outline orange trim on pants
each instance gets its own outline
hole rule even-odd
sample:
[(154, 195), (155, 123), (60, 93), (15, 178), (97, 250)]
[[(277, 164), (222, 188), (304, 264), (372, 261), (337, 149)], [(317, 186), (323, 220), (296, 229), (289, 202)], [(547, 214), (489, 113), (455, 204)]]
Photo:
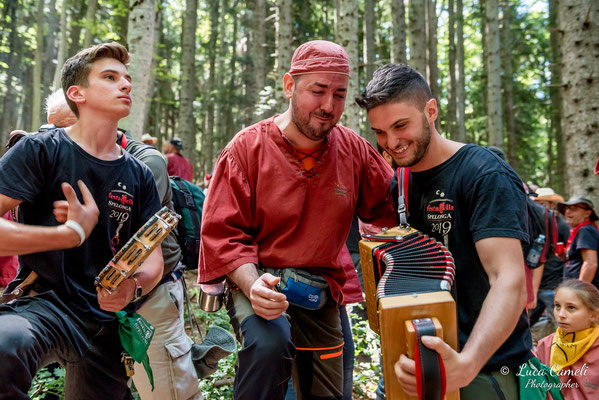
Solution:
[(316, 351), (331, 350), (339, 348), (343, 346), (344, 344), (344, 342), (339, 345), (331, 347), (319, 348), (302, 348), (296, 347), (296, 350), (305, 351)]
[(334, 353), (324, 354), (320, 355), (320, 359), (328, 359), (338, 357), (342, 355), (343, 354), (343, 350), (339, 350), (339, 351)]

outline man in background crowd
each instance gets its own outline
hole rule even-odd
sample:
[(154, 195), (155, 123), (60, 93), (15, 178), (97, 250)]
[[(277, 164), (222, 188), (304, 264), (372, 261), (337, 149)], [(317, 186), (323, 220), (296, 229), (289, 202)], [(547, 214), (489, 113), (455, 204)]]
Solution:
[(592, 201), (583, 197), (573, 196), (566, 202), (559, 202), (557, 206), (559, 211), (565, 216), (565, 220), (571, 228), (570, 235), (566, 244), (566, 256), (567, 260), (564, 269), (564, 278), (576, 278), (593, 284), (599, 288), (599, 272), (598, 263), (599, 241), (599, 231), (595, 222), (599, 219), (594, 209)]
[(168, 161), (167, 167), (169, 176), (177, 176), (188, 181), (193, 182), (193, 167), (187, 158), (182, 155), (181, 151), (183, 148), (183, 141), (179, 138), (175, 137), (164, 143), (163, 147), (163, 151)]

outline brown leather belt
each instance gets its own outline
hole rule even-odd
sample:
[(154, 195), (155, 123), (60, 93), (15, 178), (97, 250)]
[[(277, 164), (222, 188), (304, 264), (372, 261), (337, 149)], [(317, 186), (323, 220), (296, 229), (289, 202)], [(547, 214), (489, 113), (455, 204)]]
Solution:
[(23, 296), (29, 292), (39, 275), (33, 271), (25, 278), (25, 280), (9, 293), (3, 293), (0, 297), (0, 304), (6, 303), (19, 298)]

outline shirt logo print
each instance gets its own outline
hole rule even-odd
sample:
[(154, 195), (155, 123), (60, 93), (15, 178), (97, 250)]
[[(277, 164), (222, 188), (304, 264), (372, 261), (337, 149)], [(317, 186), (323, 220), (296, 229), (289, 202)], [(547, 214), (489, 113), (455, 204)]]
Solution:
[(347, 189), (343, 187), (338, 183), (335, 183), (334, 186), (334, 193), (338, 195), (347, 196)]

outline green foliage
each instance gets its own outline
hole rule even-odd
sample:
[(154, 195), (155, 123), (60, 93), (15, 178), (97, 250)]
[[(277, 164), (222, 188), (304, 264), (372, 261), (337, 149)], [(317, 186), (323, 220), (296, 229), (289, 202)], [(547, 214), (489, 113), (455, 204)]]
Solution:
[(348, 314), (352, 323), (352, 332), (355, 349), (355, 360), (353, 380), (354, 392), (362, 396), (372, 393), (377, 384), (381, 374), (379, 365), (380, 355), (380, 337), (369, 328), (367, 319), (360, 316), (365, 314), (362, 304), (356, 304), (351, 307), (347, 306), (348, 310)]
[(32, 386), (27, 395), (33, 400), (51, 399), (60, 400), (64, 399), (65, 370), (62, 368), (56, 368), (51, 372), (45, 368), (40, 370), (39, 370), (33, 381)]

